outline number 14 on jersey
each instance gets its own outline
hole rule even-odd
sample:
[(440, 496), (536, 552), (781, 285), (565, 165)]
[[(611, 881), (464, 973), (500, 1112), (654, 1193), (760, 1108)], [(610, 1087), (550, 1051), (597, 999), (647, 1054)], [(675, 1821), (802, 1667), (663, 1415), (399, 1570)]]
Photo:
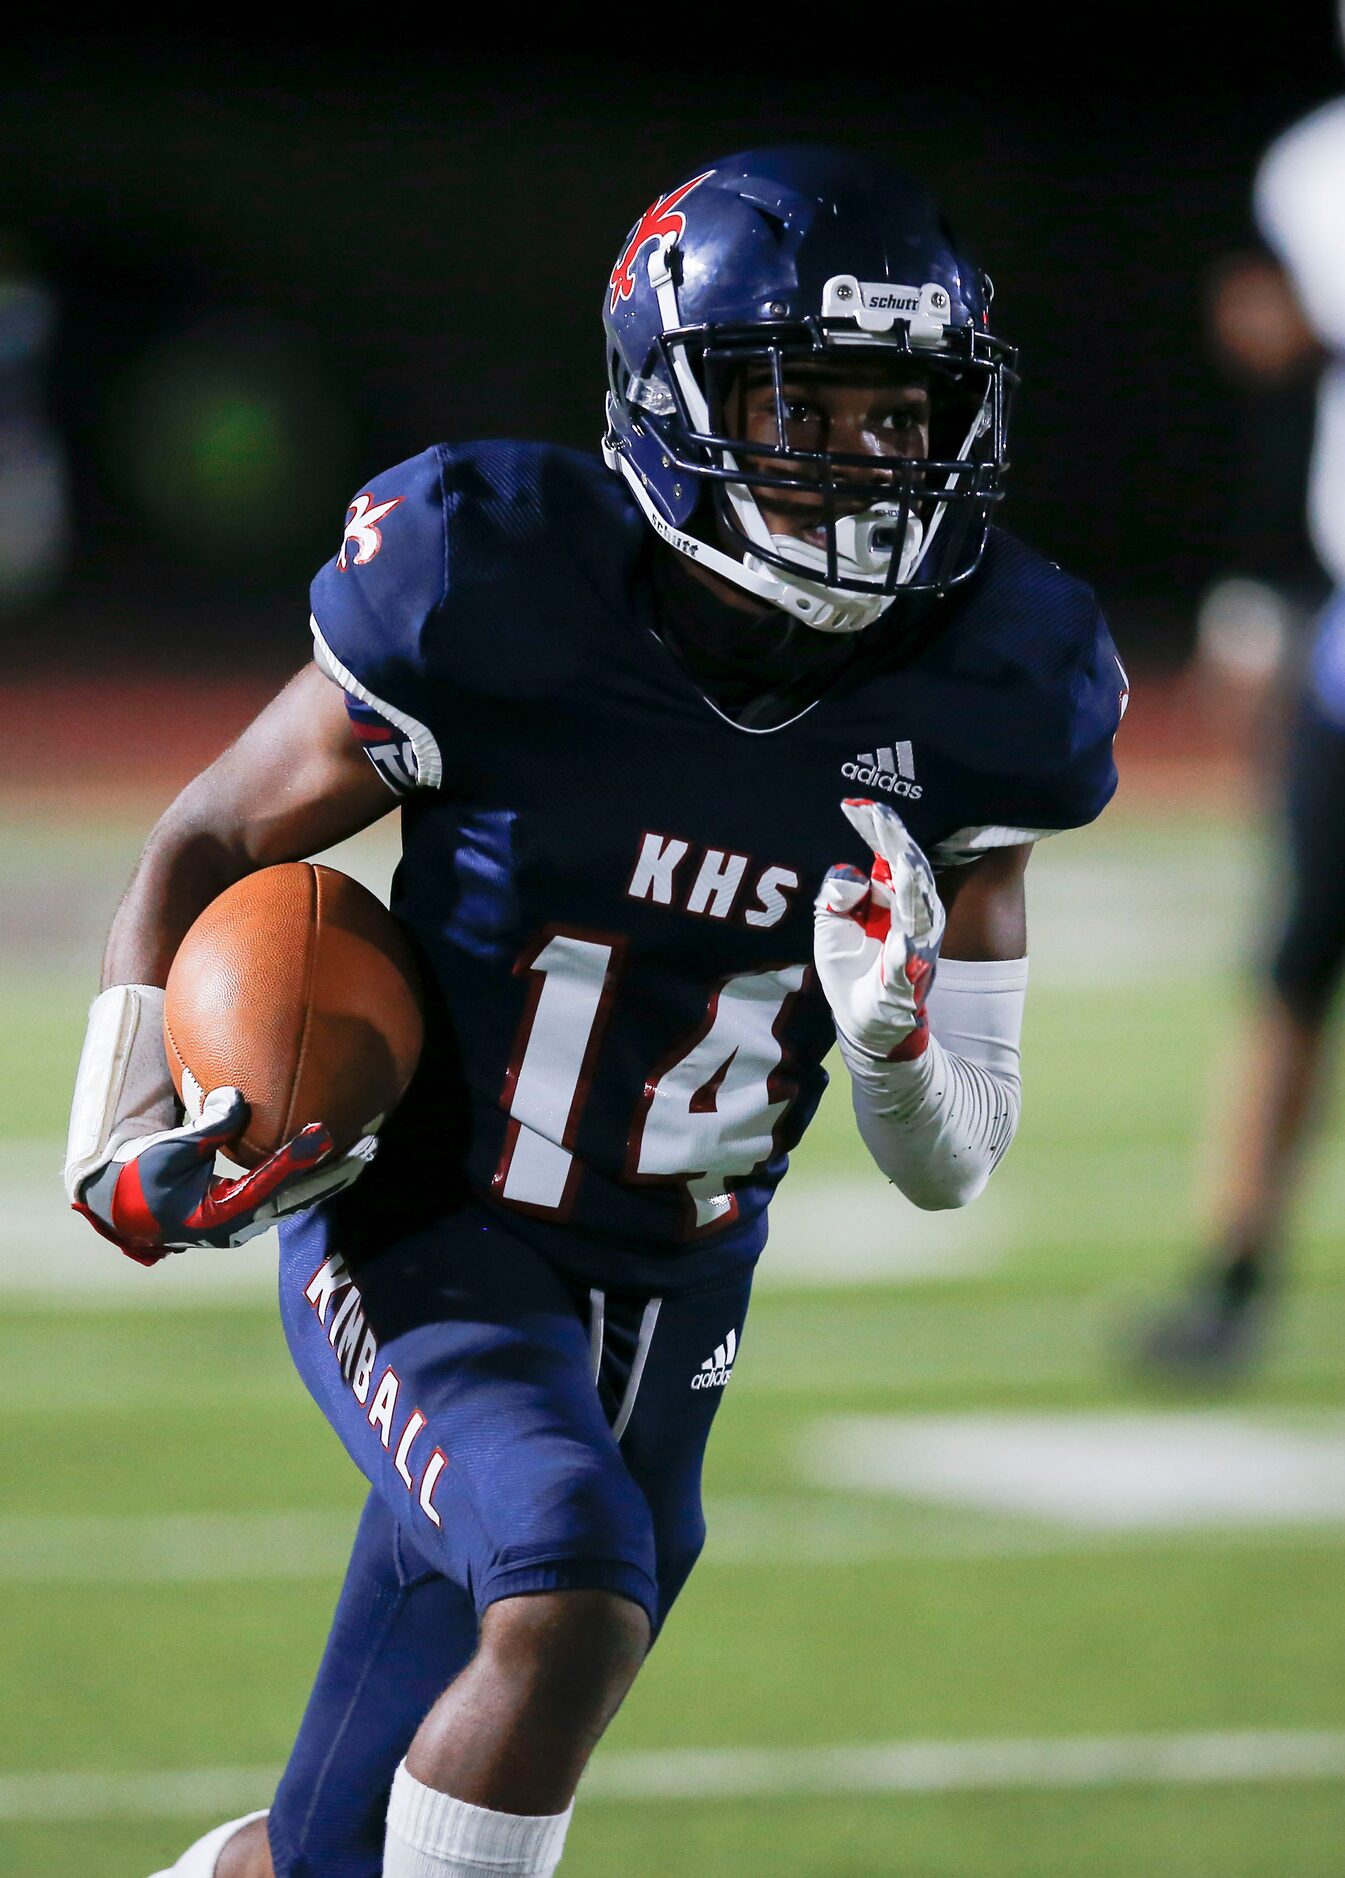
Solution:
[[(785, 1068), (780, 1022), (790, 1001), (800, 993), (808, 967), (798, 962), (781, 968), (735, 974), (713, 990), (702, 1022), (665, 1063), (651, 1068), (627, 1130), (625, 1179), (683, 1185), (698, 1231), (723, 1222), (737, 1212), (726, 1183), (757, 1171), (774, 1153), (776, 1129), (796, 1090)], [(529, 999), (518, 1031), (503, 1094), (509, 1125), (492, 1185), (496, 1196), (510, 1204), (559, 1219), (568, 1213), (580, 1173), (573, 1149), (598, 1060), (609, 1011), (620, 990), (624, 941), (553, 929), (519, 964), (533, 978)]]

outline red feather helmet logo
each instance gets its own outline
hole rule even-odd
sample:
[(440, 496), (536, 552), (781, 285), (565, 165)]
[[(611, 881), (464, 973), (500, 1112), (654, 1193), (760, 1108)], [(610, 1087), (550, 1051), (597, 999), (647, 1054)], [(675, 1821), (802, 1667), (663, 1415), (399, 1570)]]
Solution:
[(666, 196), (661, 196), (644, 212), (610, 278), (611, 296), (608, 312), (615, 312), (619, 301), (630, 298), (635, 290), (634, 268), (639, 252), (649, 241), (683, 234), (687, 220), (677, 207), (688, 194), (715, 172), (711, 171), (698, 176)]

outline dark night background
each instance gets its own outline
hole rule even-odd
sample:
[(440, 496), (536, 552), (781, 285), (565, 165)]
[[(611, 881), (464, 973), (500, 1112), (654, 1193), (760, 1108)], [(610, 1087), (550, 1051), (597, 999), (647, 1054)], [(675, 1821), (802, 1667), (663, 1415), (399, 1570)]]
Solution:
[[(335, 547), (345, 504), (371, 474), (435, 440), (513, 434), (596, 448), (602, 399), (601, 293), (626, 231), (648, 201), (713, 155), (802, 135), (884, 152), (929, 181), (996, 282), (996, 328), (1022, 348), (1007, 523), (1095, 585), (1131, 658), (1177, 664), (1188, 649), (1199, 588), (1230, 559), (1244, 465), (1233, 393), (1207, 356), (1201, 296), (1210, 265), (1249, 235), (1248, 182), (1265, 139), (1345, 86), (1333, 6), (1292, 3), (1268, 11), (1219, 7), (841, 9), (787, 6), (745, 15), (660, 9), (596, 17), (586, 40), (461, 45), (449, 17), (431, 30), (384, 6), (319, 16), (307, 36), (234, 15), (220, 30), (176, 37), (32, 34), (9, 50), (0, 83), (0, 264), (45, 283), (56, 315), (47, 350), (27, 377), (6, 346), (5, 411), (41, 406), (67, 469), (69, 547), (0, 609), (9, 673), (146, 658), (291, 669), (305, 657), (308, 579)], [(0, 547), (24, 528), (23, 474), (0, 474)]]

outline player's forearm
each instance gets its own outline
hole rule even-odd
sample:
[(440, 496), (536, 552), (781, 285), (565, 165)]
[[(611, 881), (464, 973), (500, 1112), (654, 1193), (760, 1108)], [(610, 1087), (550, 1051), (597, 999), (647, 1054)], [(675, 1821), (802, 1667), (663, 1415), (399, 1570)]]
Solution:
[(112, 922), (104, 950), (100, 981), (102, 988), (120, 984), (164, 986), (176, 950), (193, 921), (218, 894), (249, 871), (253, 864), (241, 848), (184, 813), (179, 800), (154, 829), (135, 869)]
[(248, 869), (236, 850), (198, 822), (191, 808), (199, 779), (168, 810), (151, 833), (111, 925), (103, 956), (100, 994), (93, 1001), (75, 1081), (63, 1178), (71, 1203), (82, 1203), (85, 1187), (124, 1145), (158, 1136), (179, 1124), (180, 1110), (163, 1043), (164, 988), (172, 960), (188, 928), (220, 890)]
[(1016, 1130), (1020, 1097), (1017, 1083), (988, 1073), (932, 1040), (924, 1055), (911, 1064), (857, 1065), (850, 1053), (853, 1103), (859, 1130), (876, 1164), (909, 1200), (927, 1211), (964, 1206), (981, 1192)]
[(190, 924), (214, 897), (252, 870), (321, 853), (386, 814), (396, 801), (351, 736), (342, 694), (313, 665), (298, 673), (220, 757), (187, 785), (154, 827), (112, 924), (103, 961), (102, 984), (164, 984), (173, 957)]
[(1021, 1103), (1019, 1041), (1028, 962), (1022, 961), (942, 961), (929, 1004), (931, 1039), (923, 1055), (909, 1062), (890, 1063), (871, 1057), (841, 1037), (841, 1049), (852, 1077), (852, 1097), (858, 1128), (876, 1164), (907, 1198), (928, 1211), (963, 1206), (981, 1192), (1016, 1131)]

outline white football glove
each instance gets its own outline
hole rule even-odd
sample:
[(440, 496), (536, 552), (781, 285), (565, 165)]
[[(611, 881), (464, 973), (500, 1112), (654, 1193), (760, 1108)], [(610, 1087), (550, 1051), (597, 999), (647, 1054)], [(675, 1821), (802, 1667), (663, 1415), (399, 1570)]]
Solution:
[(374, 1135), (366, 1136), (344, 1155), (331, 1157), (331, 1133), (319, 1123), (307, 1127), (248, 1172), (230, 1178), (215, 1175), (216, 1156), (246, 1128), (249, 1107), (238, 1089), (220, 1088), (206, 1093), (197, 1112), (182, 1119), (162, 1043), (163, 991), (155, 986), (116, 986), (95, 999), (76, 1080), (64, 1176), (71, 1206), (127, 1255), (146, 1266), (187, 1247), (233, 1248), (265, 1231), (281, 1217), (334, 1195), (362, 1174), (377, 1149)]
[(829, 869), (815, 903), (815, 959), (821, 983), (840, 1032), (853, 1045), (875, 1057), (893, 1062), (922, 1056), (930, 1038), (925, 1002), (932, 985), (946, 918), (930, 864), (893, 809), (869, 799), (845, 799), (841, 811), (875, 853), (870, 875), (846, 862)]

